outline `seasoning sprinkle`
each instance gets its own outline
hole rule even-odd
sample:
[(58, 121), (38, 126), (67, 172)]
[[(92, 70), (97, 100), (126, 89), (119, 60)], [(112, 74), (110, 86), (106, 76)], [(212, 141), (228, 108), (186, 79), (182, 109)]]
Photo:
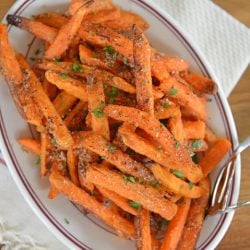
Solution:
[(175, 96), (176, 95), (178, 91), (175, 87), (176, 86), (173, 86), (170, 91), (169, 91), (167, 95), (170, 96)]

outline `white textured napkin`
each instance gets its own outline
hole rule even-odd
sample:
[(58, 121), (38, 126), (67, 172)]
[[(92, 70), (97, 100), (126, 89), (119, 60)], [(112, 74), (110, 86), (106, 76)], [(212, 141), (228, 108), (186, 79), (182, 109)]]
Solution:
[[(239, 22), (209, 0), (153, 0), (158, 4), (172, 16), (186, 31), (200, 48), (210, 63), (227, 97), (249, 63), (250, 57), (250, 33), (248, 28)], [(53, 250), (62, 249), (66, 249), (47, 229), (39, 220), (30, 209), (17, 189), (8, 171), (7, 167), (3, 166), (0, 152), (0, 249), (2, 244), (5, 243), (7, 249), (30, 249), (49, 249)]]

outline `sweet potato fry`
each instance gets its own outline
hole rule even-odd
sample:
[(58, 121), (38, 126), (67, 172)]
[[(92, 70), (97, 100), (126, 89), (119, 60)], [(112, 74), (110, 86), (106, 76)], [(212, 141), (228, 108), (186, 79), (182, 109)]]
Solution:
[(225, 156), (229, 151), (231, 148), (231, 142), (224, 138), (221, 138), (216, 141), (216, 142), (206, 153), (199, 163), (200, 166), (205, 177), (206, 176), (219, 164), (219, 163)]
[(138, 211), (134, 208), (129, 205), (129, 200), (123, 197), (112, 191), (102, 187), (98, 186), (97, 187), (99, 191), (100, 191), (102, 195), (106, 197), (114, 203), (119, 207), (125, 211), (133, 215), (138, 215)]
[(205, 135), (205, 130), (206, 126), (204, 122), (199, 120), (197, 121), (190, 121), (184, 120), (183, 123), (183, 127), (186, 139), (204, 139)]
[(198, 198), (202, 196), (200, 195), (203, 195), (204, 191), (203, 189), (197, 186), (196, 186), (191, 182), (188, 183), (183, 180), (175, 176), (183, 176), (182, 172), (177, 171), (175, 170), (171, 172), (165, 169), (158, 164), (154, 163), (150, 168), (157, 180), (163, 185), (176, 194), (179, 194), (185, 197), (190, 198)]
[(170, 117), (168, 121), (168, 125), (169, 129), (173, 135), (177, 142), (183, 143), (184, 138), (185, 136), (185, 132), (184, 132), (182, 120), (181, 115), (180, 109), (178, 106), (178, 111), (176, 115), (177, 116)]
[(161, 145), (163, 150), (171, 160), (176, 162), (176, 164), (182, 165), (187, 167), (192, 172), (194, 176), (193, 178), (195, 183), (202, 178), (202, 173), (199, 167), (198, 167), (192, 162), (186, 149), (183, 145), (179, 145), (179, 147), (176, 147), (176, 141), (166, 127), (161, 124), (158, 120), (146, 113), (137, 109), (122, 106), (114, 105), (108, 105), (104, 108), (104, 112), (110, 117), (114, 119), (126, 122), (144, 129), (147, 133), (153, 137), (155, 141)]
[(51, 199), (55, 199), (59, 194), (58, 190), (52, 185), (51, 186), (48, 194), (48, 198)]
[(86, 23), (80, 28), (79, 32), (79, 36), (85, 41), (89, 43), (107, 48), (107, 46), (113, 50), (118, 53), (124, 58), (126, 58), (128, 64), (129, 63), (132, 67), (133, 65), (133, 46), (132, 41), (127, 38), (119, 33), (115, 31), (103, 26), (99, 24), (96, 24)]
[(54, 137), (59, 147), (63, 149), (67, 149), (69, 147), (73, 144), (73, 140), (67, 128), (58, 114), (50, 100), (42, 88), (41, 84), (24, 58), (21, 55), (17, 58), (20, 64), (25, 73), (24, 76), (24, 81), (25, 85), (32, 89), (32, 95), (35, 101), (39, 107), (42, 113), (46, 119), (46, 126), (48, 130)]
[(192, 72), (193, 73), (185, 74), (184, 78), (191, 87), (198, 91), (202, 93), (214, 95), (217, 91), (218, 88), (215, 82), (212, 80), (199, 74)]
[(133, 27), (133, 42), (134, 64), (134, 71), (136, 90), (137, 99), (137, 103), (140, 109), (152, 115), (154, 114), (154, 102), (152, 86), (151, 67), (151, 56), (150, 47), (146, 37), (138, 27), (135, 24)]
[(121, 11), (120, 13), (120, 17), (117, 19), (113, 20), (109, 20), (105, 22), (104, 21), (104, 26), (108, 27), (108, 28), (116, 30), (120, 32), (126, 31), (130, 30), (133, 24), (136, 24), (140, 29), (144, 31), (145, 30), (149, 27), (148, 23), (141, 17), (138, 15), (134, 13), (126, 11)]
[(72, 107), (77, 101), (78, 99), (76, 97), (69, 94), (65, 91), (61, 91), (63, 92), (59, 93), (53, 102), (54, 105), (56, 109), (58, 114), (62, 117), (64, 117), (69, 111)]
[[(114, 8), (114, 7), (111, 0), (95, 0), (93, 4), (86, 10), (86, 14), (94, 13), (98, 13), (98, 11), (111, 9)], [(77, 11), (86, 1), (84, 0), (72, 0), (70, 4), (68, 12), (69, 12), (69, 15), (73, 16)]]
[(150, 228), (150, 211), (146, 210), (147, 209), (142, 208), (139, 212), (137, 217), (135, 219), (136, 237), (136, 239), (137, 249), (142, 250), (151, 250), (152, 248), (152, 244)]
[(76, 160), (76, 157), (73, 150), (73, 146), (72, 148), (69, 148), (67, 152), (67, 161), (69, 172), (70, 177), (72, 182), (77, 186), (79, 186), (78, 171)]
[(103, 109), (103, 108), (105, 104), (105, 96), (104, 92), (103, 83), (99, 81), (96, 77), (96, 75), (89, 75), (87, 78), (87, 84), (88, 102), (88, 106), (89, 112), (91, 115), (91, 124), (92, 130), (93, 132), (102, 136), (108, 140), (110, 140), (110, 133), (109, 128), (108, 117), (104, 114)]
[(191, 202), (192, 201), (188, 198), (184, 198), (182, 202), (178, 205), (177, 212), (177, 213), (173, 219), (172, 219), (168, 225), (160, 250), (173, 250), (177, 249), (178, 244), (181, 237), (187, 217)]
[(156, 118), (160, 120), (163, 119), (169, 119), (169, 118), (178, 116), (180, 111), (178, 105), (176, 105), (168, 100), (163, 99), (158, 102), (155, 103), (155, 112), (154, 114)]
[(88, 169), (86, 175), (86, 179), (95, 184), (115, 192), (120, 195), (130, 200), (138, 203), (144, 207), (144, 208), (159, 214), (164, 218), (168, 219), (172, 219), (176, 213), (176, 205), (168, 200), (163, 198), (156, 189), (150, 186), (146, 186), (138, 183), (125, 182), (121, 174), (104, 167), (98, 166), (97, 167)]
[(56, 97), (58, 93), (58, 90), (56, 86), (52, 84), (45, 78), (44, 77), (42, 84), (42, 86), (44, 90), (50, 99), (50, 100), (54, 100)]
[(46, 133), (44, 132), (45, 133), (41, 133), (41, 142), (40, 157), (41, 161), (40, 159), (40, 172), (42, 177), (46, 176), (48, 172), (46, 165), (47, 157), (47, 143), (48, 137)]
[(29, 151), (34, 154), (39, 155), (40, 155), (41, 151), (41, 144), (39, 140), (28, 138), (23, 138), (18, 140), (19, 144), (25, 149)]
[(82, 124), (85, 117), (86, 117), (88, 108), (87, 107), (87, 103), (80, 101), (79, 101), (72, 110), (66, 117), (64, 120), (65, 125), (72, 130), (76, 130), (81, 127)]
[[(121, 171), (128, 174), (144, 180), (149, 182), (155, 180), (150, 172), (143, 164), (138, 162), (133, 159), (128, 155), (124, 153), (119, 149), (115, 146), (111, 144), (105, 139), (102, 136), (94, 134), (90, 134), (86, 136), (85, 136), (80, 143), (84, 147), (101, 156), (108, 162), (114, 165)], [(77, 141), (75, 141), (75, 145), (77, 145)]]
[(211, 146), (212, 145), (216, 142), (218, 138), (217, 137), (211, 129), (207, 126), (206, 125), (205, 132), (205, 139), (207, 143)]
[(195, 247), (196, 242), (203, 222), (205, 213), (208, 203), (209, 198), (210, 182), (209, 178), (207, 177), (200, 182), (199, 185), (202, 189), (206, 191), (204, 195), (198, 199), (196, 199), (192, 200), (185, 225), (183, 231), (181, 238), (178, 245), (177, 249), (184, 250), (193, 250)]
[(77, 33), (81, 25), (83, 18), (86, 13), (86, 11), (89, 7), (95, 1), (91, 0), (85, 0), (80, 7), (75, 13), (69, 20), (66, 24), (61, 27), (56, 37), (53, 42), (50, 46), (45, 53), (44, 57), (48, 59), (51, 59), (59, 57), (66, 51)]
[(52, 27), (46, 25), (40, 22), (29, 19), (24, 17), (13, 15), (8, 15), (7, 18), (8, 24), (14, 25), (20, 28), (21, 29), (25, 30), (36, 36), (38, 38), (42, 40), (47, 42), (52, 43), (56, 37), (58, 32), (58, 30)]
[[(56, 63), (50, 62), (44, 62), (39, 64), (38, 63), (38, 67), (45, 70), (50, 70), (55, 71), (66, 74), (74, 75), (85, 78), (90, 74), (98, 73), (97, 78), (101, 80), (111, 86), (115, 87), (128, 93), (135, 94), (135, 87), (123, 79), (112, 74), (112, 73), (102, 70), (97, 70), (96, 68), (85, 65), (67, 62), (60, 62)], [(74, 68), (79, 70), (74, 70)]]
[(55, 72), (50, 70), (48, 71), (46, 71), (45, 75), (48, 81), (55, 85), (60, 89), (62, 89), (66, 91), (69, 94), (85, 102), (87, 101), (87, 95), (86, 84), (83, 80), (81, 81), (75, 79), (67, 75), (67, 74)]
[(50, 26), (54, 28), (59, 29), (64, 25), (67, 23), (68, 19), (67, 17), (55, 12), (45, 12), (47, 13), (40, 14), (35, 17), (35, 20), (44, 24), (48, 26)]
[(66, 178), (57, 172), (53, 171), (49, 178), (52, 185), (58, 190), (65, 195), (72, 201), (82, 206), (92, 212), (110, 226), (119, 232), (121, 232), (126, 237), (130, 238), (134, 238), (135, 231), (133, 224), (119, 215), (113, 212), (95, 199), (95, 198), (87, 193), (82, 189), (79, 188)]
[(121, 135), (123, 143), (138, 153), (146, 156), (150, 159), (162, 165), (163, 166), (168, 170), (170, 170), (170, 168), (175, 169), (182, 172), (190, 181), (192, 181), (196, 180), (196, 176), (195, 171), (191, 171), (184, 165), (180, 165), (175, 163), (177, 162), (171, 160), (163, 151), (161, 146), (160, 145), (158, 146), (154, 144), (150, 141), (136, 134), (130, 124), (126, 124), (124, 123), (119, 129), (119, 134)]

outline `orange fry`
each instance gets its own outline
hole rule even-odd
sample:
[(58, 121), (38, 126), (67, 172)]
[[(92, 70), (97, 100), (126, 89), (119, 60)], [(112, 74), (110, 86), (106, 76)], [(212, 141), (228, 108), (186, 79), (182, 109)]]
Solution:
[(186, 139), (204, 139), (205, 135), (205, 131), (206, 127), (205, 123), (203, 121), (197, 120), (199, 121), (183, 121), (183, 127)]
[(41, 144), (39, 140), (28, 138), (23, 138), (18, 140), (19, 144), (25, 149), (29, 151), (34, 154), (39, 155), (40, 155), (41, 151)]

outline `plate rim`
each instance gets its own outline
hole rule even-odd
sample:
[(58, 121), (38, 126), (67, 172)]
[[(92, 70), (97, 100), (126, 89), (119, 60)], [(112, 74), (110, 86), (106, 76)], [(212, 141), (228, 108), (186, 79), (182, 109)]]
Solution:
[[(34, 199), (25, 186), (16, 170), (14, 166), (13, 160), (8, 152), (8, 150), (1, 130), (0, 142), (2, 153), (7, 165), (16, 184), (18, 188), (29, 205), (35, 213), (43, 222), (51, 232), (55, 234), (58, 239), (71, 248), (77, 246), (71, 240), (67, 238), (57, 229), (55, 225), (51, 226), (51, 222), (34, 201)], [(152, 1), (148, 0), (128, 0), (140, 5), (139, 2), (148, 6), (157, 13), (164, 19), (171, 24), (174, 28), (184, 40), (186, 45), (190, 47), (193, 51), (195, 55), (194, 58), (199, 60), (208, 75), (217, 82), (219, 82), (211, 67), (209, 63), (197, 45), (193, 41), (191, 37), (182, 28), (175, 19), (170, 16), (166, 11), (160, 8), (157, 4)], [(228, 120), (228, 124), (233, 136), (232, 140), (235, 147), (238, 145), (238, 137), (236, 128), (232, 113), (226, 98), (219, 84), (219, 90), (218, 97), (220, 100), (221, 104), (220, 104), (224, 111), (225, 118)], [(229, 227), (234, 216), (234, 212), (227, 215), (227, 219), (222, 222), (222, 226), (219, 230), (220, 233), (216, 235), (207, 247), (210, 249), (214, 249), (221, 241)], [(236, 186), (234, 186), (234, 190), (232, 199), (237, 201), (239, 196), (240, 182), (241, 166), (241, 161), (238, 157), (237, 164), (237, 169), (235, 178)], [(35, 0), (19, 0), (12, 5), (6, 13), (5, 18), (4, 16), (3, 21), (6, 20), (6, 16), (10, 13), (22, 8), (28, 3), (30, 6)], [(85, 245), (86, 249), (91, 249), (86, 246)], [(1, 108), (0, 111), (1, 114)]]

